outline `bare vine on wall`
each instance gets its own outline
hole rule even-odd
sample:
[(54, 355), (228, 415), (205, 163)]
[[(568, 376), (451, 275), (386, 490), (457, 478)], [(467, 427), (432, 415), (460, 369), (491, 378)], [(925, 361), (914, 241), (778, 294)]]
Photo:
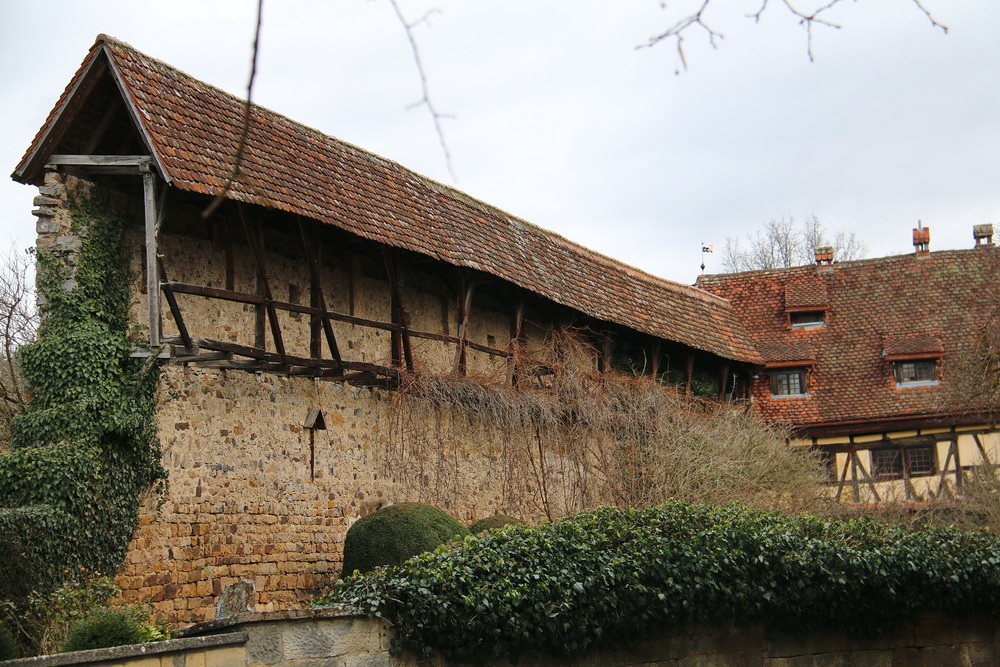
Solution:
[(674, 387), (653, 380), (610, 371), (598, 374), (593, 367), (594, 352), (576, 332), (554, 331), (544, 350), (522, 360), (522, 383), (515, 388), (497, 378), (420, 375), (408, 376), (401, 390), (392, 397), (393, 419), (384, 465), (410, 499), (436, 504), (446, 509), (468, 504), (470, 494), (487, 486), (497, 498), (495, 506), (480, 509), (485, 514), (500, 512), (528, 519), (552, 519), (600, 505), (624, 507), (653, 505), (673, 498), (691, 502), (722, 503), (735, 500), (766, 509), (801, 510), (821, 502), (823, 473), (816, 457), (806, 449), (787, 446), (784, 432), (761, 423), (741, 408), (687, 398)]

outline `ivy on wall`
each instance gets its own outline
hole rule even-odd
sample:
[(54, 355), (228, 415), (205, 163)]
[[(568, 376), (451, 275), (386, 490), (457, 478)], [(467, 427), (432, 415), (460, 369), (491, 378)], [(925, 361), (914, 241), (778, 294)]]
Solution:
[(836, 521), (750, 510), (736, 504), (720, 507), (672, 502), (654, 508), (624, 510), (601, 508), (536, 527), (511, 526), (412, 558), (400, 565), (342, 579), (313, 605), (318, 607), (347, 605), (366, 615), (388, 619), (396, 633), (396, 648), (431, 657), (436, 650), (457, 661), (514, 660), (523, 655), (579, 656), (592, 649), (626, 646), (657, 636), (666, 626), (684, 623), (751, 622), (786, 630), (837, 628), (859, 634), (878, 633), (924, 613), (941, 613), (957, 618), (967, 615), (995, 615), (1000, 599), (1000, 539), (984, 532), (963, 532), (953, 528), (911, 531), (864, 519)]
[(138, 511), (141, 495), (165, 481), (154, 420), (158, 365), (128, 355), (136, 340), (129, 323), (129, 288), (131, 280), (123, 253), (124, 222), (93, 196), (71, 198), (72, 232), (80, 241), (79, 251), (41, 250), (37, 253), (37, 290), (46, 307), (37, 341), (20, 349), (19, 361), (30, 395), (29, 407), (12, 424), (11, 452), (0, 457), (0, 599), (25, 600), (29, 594), (49, 591), (61, 584), (67, 571), (114, 573), (119, 569), (138, 521)]

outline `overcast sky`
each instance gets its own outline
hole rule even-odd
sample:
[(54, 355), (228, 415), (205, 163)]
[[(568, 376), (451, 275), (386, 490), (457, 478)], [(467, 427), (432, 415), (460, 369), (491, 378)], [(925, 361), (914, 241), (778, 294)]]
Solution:
[[(688, 70), (681, 73), (674, 44), (634, 48), (684, 16), (687, 3), (652, 0), (398, 0), (402, 11), (413, 21), (433, 7), (440, 10), (414, 29), (435, 107), (453, 117), (442, 121), (455, 177), (451, 176), (426, 109), (408, 107), (421, 98), (420, 81), (405, 33), (387, 0), (266, 0), (254, 100), (284, 115), (383, 156), (608, 255), (679, 282), (692, 283), (699, 271), (701, 243), (723, 246), (727, 236), (743, 236), (774, 217), (817, 215), (830, 231), (854, 231), (876, 256), (912, 251), (910, 233), (918, 219), (931, 228), (931, 250), (972, 246), (972, 224), (1000, 221), (1000, 3), (993, 0), (922, 0), (949, 33), (934, 28), (911, 0), (865, 0), (843, 3), (828, 15), (841, 29), (814, 29), (814, 63), (809, 62), (805, 33), (777, 0), (758, 23), (745, 18), (762, 0), (715, 0), (705, 19), (725, 36), (714, 51), (696, 27), (686, 37)], [(0, 161), (9, 175), (99, 32), (104, 32), (226, 91), (245, 96), (256, 2), (249, 0), (173, 0), (166, 2), (55, 0), (29, 3), (0, 0), (0, 115)], [(32, 188), (5, 180), (0, 186), (0, 243), (33, 244)], [(719, 253), (707, 256), (707, 272), (722, 271)]]

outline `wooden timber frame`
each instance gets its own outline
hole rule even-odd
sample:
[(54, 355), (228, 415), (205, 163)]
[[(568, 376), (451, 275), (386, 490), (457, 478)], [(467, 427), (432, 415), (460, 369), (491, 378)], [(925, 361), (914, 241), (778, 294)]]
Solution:
[[(866, 487), (877, 504), (884, 501), (875, 485), (882, 481), (902, 482), (905, 501), (911, 501), (916, 499), (908, 467), (904, 461), (901, 465), (902, 477), (894, 480), (877, 480), (865, 466), (859, 453), (888, 447), (903, 449), (916, 446), (923, 447), (947, 443), (945, 459), (934, 474), (928, 477), (937, 477), (936, 497), (950, 496), (956, 498), (963, 496), (964, 476), (973, 470), (982, 469), (994, 472), (997, 464), (990, 460), (981, 436), (990, 433), (990, 429), (958, 430), (953, 428), (947, 431), (928, 433), (916, 436), (861, 443), (855, 443), (852, 435), (849, 443), (818, 446), (829, 454), (846, 454), (843, 466), (838, 467), (834, 483), (837, 487), (835, 498), (839, 503), (846, 489), (850, 487), (852, 503), (861, 503), (861, 488)], [(959, 444), (960, 436), (972, 437), (982, 461), (973, 465), (962, 465)]]
[[(142, 291), (146, 294), (149, 347), (135, 348), (133, 356), (151, 356), (206, 367), (311, 377), (360, 385), (395, 387), (403, 380), (404, 372), (415, 372), (412, 339), (429, 339), (454, 345), (453, 375), (467, 375), (469, 349), (506, 360), (506, 383), (517, 386), (525, 341), (526, 301), (531, 295), (510, 284), (500, 299), (509, 316), (509, 339), (504, 347), (480, 344), (468, 338), (478, 286), (492, 284), (491, 277), (455, 266), (446, 281), (455, 302), (456, 335), (449, 333), (446, 325), (441, 333), (414, 329), (404, 300), (402, 276), (411, 253), (359, 237), (355, 242), (370, 243), (383, 266), (389, 292), (391, 321), (379, 321), (354, 315), (353, 269), (347, 272), (350, 313), (337, 312), (329, 307), (322, 284), (323, 263), (320, 233), (324, 224), (297, 216), (288, 216), (307, 273), (310, 295), (309, 305), (277, 299), (268, 272), (262, 208), (230, 201), (253, 268), (256, 290), (252, 293), (235, 290), (232, 272), (232, 239), (224, 244), (227, 261), (225, 288), (172, 280), (159, 245), (169, 187), (158, 174), (153, 155), (51, 155), (45, 167), (88, 177), (140, 177), (142, 184), (144, 272)], [(177, 295), (190, 295), (242, 304), (253, 309), (257, 316), (252, 346), (196, 335), (186, 321)], [(346, 359), (333, 327), (335, 321), (390, 332), (389, 364), (361, 362)], [(289, 353), (279, 316), (282, 312), (309, 316), (310, 340), (308, 357)], [(647, 372), (655, 377), (660, 369), (662, 340), (652, 336), (644, 346), (652, 362)], [(685, 390), (690, 395), (694, 356), (690, 350), (685, 353)], [(604, 349), (599, 350), (598, 361), (602, 371), (610, 354), (611, 332), (606, 332)], [(163, 334), (164, 302), (175, 325), (176, 335)], [(721, 367), (722, 383), (720, 395), (724, 395), (728, 363)], [(541, 376), (552, 370), (539, 367), (529, 373)], [(356, 269), (356, 257), (349, 261)]]

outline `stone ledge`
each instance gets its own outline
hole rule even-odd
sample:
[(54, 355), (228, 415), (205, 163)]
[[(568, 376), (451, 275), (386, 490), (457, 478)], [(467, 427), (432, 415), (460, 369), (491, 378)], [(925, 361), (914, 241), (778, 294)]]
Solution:
[(331, 607), (328, 608), (284, 610), (265, 612), (245, 612), (225, 618), (202, 622), (194, 625), (181, 628), (171, 633), (175, 637), (190, 637), (213, 636), (231, 627), (270, 622), (306, 619), (310, 620), (333, 619), (360, 619), (371, 620), (355, 610), (343, 607)]
[(131, 658), (152, 656), (184, 651), (195, 651), (246, 643), (249, 635), (245, 632), (231, 632), (231, 633), (167, 640), (150, 643), (56, 654), (4, 661), (2, 667), (58, 667), (70, 665), (86, 665), (107, 662), (120, 662)]

